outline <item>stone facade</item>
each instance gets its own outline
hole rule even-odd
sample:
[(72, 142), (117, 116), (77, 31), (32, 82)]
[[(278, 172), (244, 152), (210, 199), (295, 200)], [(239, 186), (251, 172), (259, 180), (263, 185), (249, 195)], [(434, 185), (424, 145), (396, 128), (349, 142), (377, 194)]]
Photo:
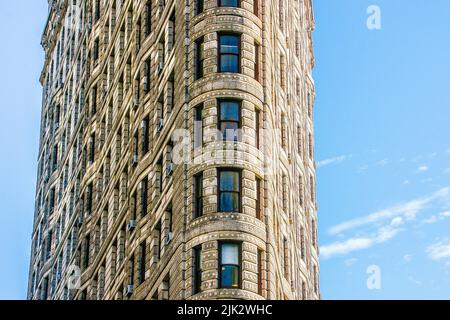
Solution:
[[(311, 34), (314, 26), (311, 0), (132, 0), (49, 0), (49, 16), (42, 43), (47, 57), (40, 81), (44, 87), (36, 205), (28, 298), (36, 299), (320, 299), (313, 129), (314, 85), (311, 74), (314, 62)], [(222, 105), (231, 99), (239, 105), (239, 137), (230, 141), (218, 139), (217, 129), (221, 127)], [(239, 39), (235, 59), (224, 55), (233, 45), (220, 43), (226, 35)], [(239, 251), (237, 265), (226, 265), (228, 244), (235, 244)], [(220, 181), (228, 176), (235, 173), (233, 195), (228, 194)], [(237, 72), (224, 72), (225, 61), (238, 61)], [(184, 158), (179, 163), (175, 159), (180, 152)], [(184, 134), (176, 135), (177, 129), (184, 129)]]

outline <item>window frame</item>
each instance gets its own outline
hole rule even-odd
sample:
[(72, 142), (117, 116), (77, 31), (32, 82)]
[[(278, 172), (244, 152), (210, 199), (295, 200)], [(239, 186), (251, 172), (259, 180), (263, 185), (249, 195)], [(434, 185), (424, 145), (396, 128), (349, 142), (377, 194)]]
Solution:
[(227, 6), (222, 4), (223, 0), (218, 0), (217, 6), (219, 7), (230, 8), (241, 8), (241, 0), (236, 0), (237, 4), (236, 6)]
[[(221, 133), (221, 141), (230, 142), (239, 142), (241, 141), (240, 136), (236, 137), (235, 136), (235, 140), (227, 140), (226, 137), (226, 132), (222, 132), (222, 124), (225, 123), (237, 123), (238, 129), (238, 130), (242, 129), (242, 100), (235, 99), (231, 98), (221, 98), (217, 100), (217, 107), (218, 111), (217, 116), (218, 117), (217, 122), (218, 129)], [(238, 115), (239, 119), (238, 121), (230, 120), (222, 120), (221, 112), (222, 110), (222, 103), (236, 103), (238, 106)]]
[[(219, 263), (218, 267), (219, 279), (219, 289), (242, 289), (242, 247), (243, 243), (238, 241), (219, 241)], [(237, 245), (238, 247), (238, 260), (239, 264), (237, 265), (229, 265), (231, 264), (224, 265), (222, 260), (223, 246), (226, 245)], [(237, 287), (229, 286), (224, 286), (223, 283), (223, 274), (222, 270), (224, 266), (228, 266), (237, 267), (238, 269), (238, 283)]]
[[(195, 175), (194, 176), (194, 204), (193, 219), (195, 219), (199, 218), (203, 216), (203, 194), (204, 194), (203, 190), (204, 182), (203, 184), (204, 176), (203, 172), (201, 172)], [(199, 181), (201, 186), (199, 190)]]
[[(205, 43), (204, 36), (198, 38), (195, 42), (195, 60), (194, 58), (195, 63), (195, 67), (194, 80), (198, 80), (203, 78), (204, 76), (204, 63), (205, 59), (204, 44)], [(203, 54), (200, 53), (203, 52)]]
[[(242, 65), (241, 61), (242, 57), (242, 35), (241, 33), (231, 32), (219, 32), (218, 35), (218, 62), (217, 69), (218, 73), (238, 73), (238, 74), (242, 73)], [(234, 36), (238, 38), (238, 52), (237, 54), (227, 53), (222, 54), (221, 45), (221, 38), (225, 36)], [(237, 72), (223, 71), (222, 70), (222, 55), (226, 55), (237, 56), (238, 63), (237, 68)]]
[(202, 246), (200, 245), (193, 248), (192, 256), (193, 264), (193, 272), (192, 270), (193, 277), (192, 294), (194, 295), (198, 294), (202, 292), (202, 271), (203, 273), (202, 266)]
[[(237, 213), (241, 213), (242, 211), (242, 169), (236, 168), (218, 168), (217, 173), (218, 186), (217, 191), (218, 189), (217, 196), (218, 212)], [(238, 173), (239, 179), (239, 190), (237, 191), (221, 191), (221, 175), (223, 172), (227, 172)], [(222, 205), (221, 202), (221, 195), (224, 193), (238, 194), (238, 207), (237, 211), (223, 211)]]
[(195, 3), (195, 7), (194, 16), (197, 16), (203, 13), (204, 11), (204, 0), (196, 0)]

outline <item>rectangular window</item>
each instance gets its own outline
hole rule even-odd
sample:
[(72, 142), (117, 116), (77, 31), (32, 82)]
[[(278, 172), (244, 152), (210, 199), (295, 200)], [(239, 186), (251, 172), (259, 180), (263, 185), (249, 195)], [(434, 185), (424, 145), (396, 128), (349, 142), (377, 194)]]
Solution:
[(85, 238), (83, 252), (83, 268), (84, 270), (88, 268), (89, 264), (90, 256), (90, 235), (87, 235)]
[(92, 183), (88, 185), (86, 193), (86, 217), (88, 217), (90, 216), (92, 212), (93, 202), (93, 185)]
[(89, 162), (90, 164), (94, 163), (95, 159), (95, 133), (93, 133), (90, 138), (89, 143)]
[(259, 12), (260, 8), (259, 9), (260, 3), (259, 5), (259, 0), (254, 0), (254, 4), (253, 2), (254, 8), (254, 16), (255, 14), (258, 18), (260, 14)]
[(145, 241), (140, 245), (139, 252), (139, 284), (141, 284), (145, 281), (146, 267), (146, 245)]
[(194, 149), (201, 148), (203, 145), (203, 116), (204, 110), (203, 103), (195, 108), (195, 113), (194, 120), (195, 118), (194, 129)]
[(95, 3), (95, 21), (98, 21), (100, 18), (101, 14), (100, 12), (101, 8), (100, 4), (100, 0), (96, 0)]
[(96, 113), (97, 107), (97, 87), (96, 85), (93, 89), (92, 94), (92, 103), (91, 114), (93, 117)]
[(231, 73), (240, 73), (240, 56), (241, 36), (238, 34), (219, 34), (219, 58), (218, 60), (219, 64), (218, 68), (219, 72), (224, 73), (230, 72)]
[(218, 6), (221, 7), (240, 7), (240, 0), (219, 0), (218, 2)]
[(137, 218), (137, 213), (138, 199), (136, 191), (132, 196), (132, 205), (131, 216), (131, 220), (136, 220)]
[(284, 259), (283, 263), (284, 269), (284, 275), (286, 279), (289, 279), (289, 258), (290, 260), (289, 253), (289, 249), (288, 242), (287, 238), (284, 238), (283, 243), (283, 247), (284, 253), (283, 251)]
[(194, 178), (194, 219), (202, 216), (203, 214), (203, 173), (198, 173)]
[(197, 80), (203, 78), (204, 74), (204, 62), (205, 58), (204, 49), (204, 37), (199, 38), (201, 39), (196, 40), (195, 45), (195, 64), (196, 62), (195, 69), (195, 73), (194, 80)]
[(241, 172), (238, 170), (234, 170), (222, 169), (218, 171), (219, 179), (219, 193), (218, 197), (219, 207), (219, 212), (240, 212), (241, 208)]
[(143, 138), (142, 145), (142, 154), (145, 155), (149, 152), (149, 141), (150, 137), (149, 126), (150, 121), (148, 116), (143, 120), (142, 125), (142, 140)]
[(261, 128), (263, 127), (262, 112), (258, 109), (256, 109), (255, 114), (255, 122), (256, 140), (256, 145), (257, 149), (260, 149), (261, 147)]
[(263, 286), (264, 288), (263, 279), (263, 268), (264, 264), (263, 257), (263, 252), (262, 250), (258, 250), (257, 259), (258, 281), (258, 294), (261, 295), (263, 294)]
[(228, 100), (221, 100), (218, 102), (219, 106), (219, 129), (222, 134), (223, 141), (239, 141), (239, 130), (241, 126), (241, 105), (240, 101)]
[(261, 179), (260, 178), (256, 178), (256, 217), (260, 220), (264, 219), (263, 218), (263, 184)]
[(148, 196), (148, 179), (146, 176), (141, 183), (141, 216), (142, 218), (146, 216), (147, 214), (147, 210), (148, 204), (147, 206), (148, 200), (147, 202)]
[(100, 43), (98, 38), (96, 39), (95, 39), (93, 51), (93, 59), (95, 63), (98, 60), (99, 56), (99, 47)]
[(204, 9), (204, 0), (196, 0), (195, 3), (195, 15), (199, 15), (199, 14), (203, 13)]
[(146, 4), (145, 13), (145, 34), (147, 38), (150, 35), (151, 31), (151, 25), (152, 5), (152, 1), (150, 0), (148, 0)]
[(260, 59), (260, 46), (259, 44), (255, 42), (255, 58), (254, 56), (255, 62), (254, 67), (255, 75), (255, 79), (259, 82), (261, 81), (260, 72), (260, 68), (261, 64)]
[(224, 242), (220, 244), (219, 249), (220, 253), (219, 274), (220, 274), (219, 278), (220, 282), (219, 287), (222, 288), (230, 288), (237, 289), (241, 287), (241, 243)]
[(202, 280), (202, 250), (201, 246), (200, 246), (193, 248), (193, 295), (197, 294), (201, 292)]
[(145, 62), (145, 66), (144, 87), (144, 91), (145, 93), (149, 93), (150, 92), (150, 88), (151, 70), (151, 60), (149, 57)]

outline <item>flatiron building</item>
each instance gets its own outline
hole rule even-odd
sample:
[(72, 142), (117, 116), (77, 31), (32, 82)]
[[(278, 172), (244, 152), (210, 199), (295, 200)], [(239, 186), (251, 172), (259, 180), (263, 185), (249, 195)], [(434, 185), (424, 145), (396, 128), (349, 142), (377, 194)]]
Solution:
[(312, 72), (314, 61), (312, 38), (314, 25), (312, 0), (48, 0), (48, 17), (42, 39), (46, 59), (40, 79), (43, 89), (38, 174), (28, 290), (28, 299), (65, 300), (264, 299), (320, 299), (313, 119), (314, 87)]

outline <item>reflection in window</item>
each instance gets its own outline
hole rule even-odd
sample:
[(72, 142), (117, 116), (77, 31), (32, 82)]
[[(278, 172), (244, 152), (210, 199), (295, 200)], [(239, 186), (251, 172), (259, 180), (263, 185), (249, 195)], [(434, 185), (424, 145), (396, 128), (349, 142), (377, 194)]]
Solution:
[(195, 44), (195, 62), (196, 64), (195, 69), (195, 73), (194, 77), (196, 81), (197, 80), (203, 78), (204, 74), (204, 62), (205, 58), (204, 51), (204, 38), (202, 37), (196, 41)]
[(232, 34), (222, 34), (219, 38), (219, 72), (226, 73), (224, 72), (236, 73), (240, 73), (240, 35)]
[(240, 102), (236, 101), (220, 101), (219, 104), (220, 113), (219, 116), (219, 129), (223, 136), (223, 141), (239, 141), (238, 129), (240, 128), (240, 108), (241, 110)]
[(240, 1), (238, 0), (219, 0), (219, 7), (239, 7), (240, 5)]
[(240, 171), (222, 170), (219, 173), (219, 212), (239, 212), (240, 210), (241, 175)]
[(220, 243), (220, 288), (240, 288), (240, 260), (241, 244), (237, 243)]

